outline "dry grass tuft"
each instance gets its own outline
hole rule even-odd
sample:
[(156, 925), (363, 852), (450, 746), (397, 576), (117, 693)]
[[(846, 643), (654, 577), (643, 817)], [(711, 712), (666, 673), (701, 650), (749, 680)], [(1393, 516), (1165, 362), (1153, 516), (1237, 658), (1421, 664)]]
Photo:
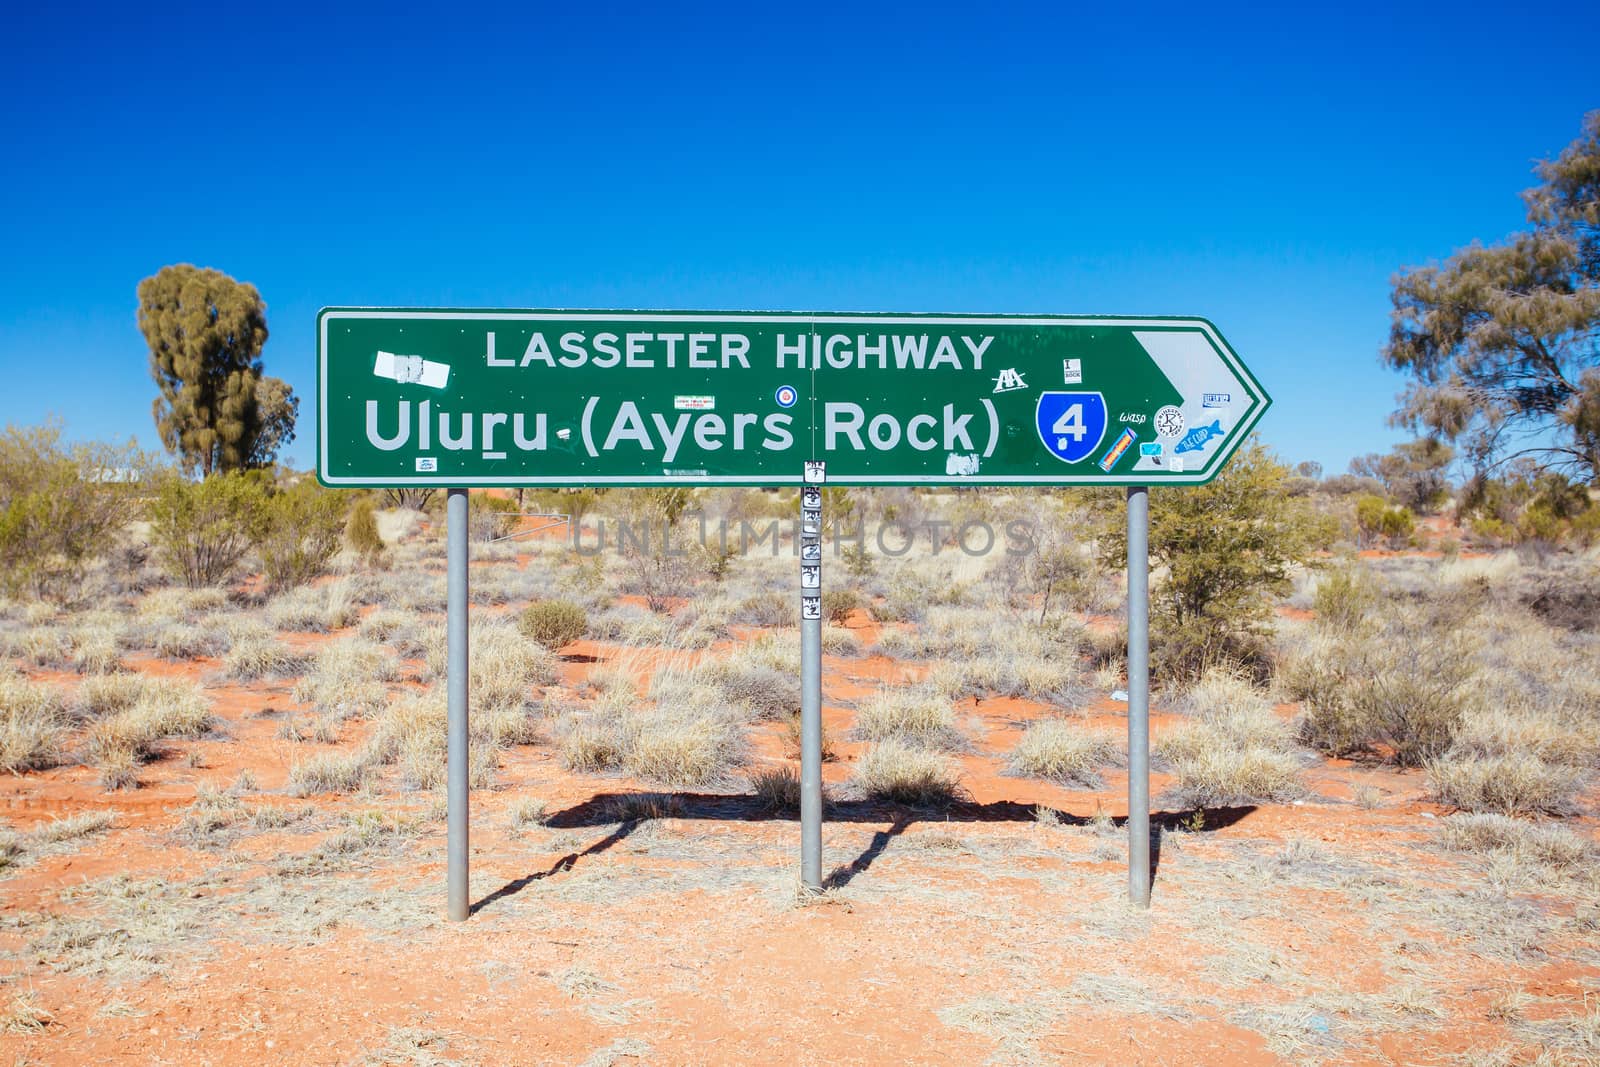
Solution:
[(338, 753), (319, 753), (291, 766), (286, 787), (290, 795), (302, 797), (321, 793), (352, 793), (360, 790), (366, 785), (372, 768), (367, 753), (342, 754)]
[(1099, 772), (1100, 767), (1117, 762), (1121, 755), (1120, 745), (1113, 735), (1102, 733), (1092, 733), (1060, 719), (1043, 719), (1030, 724), (1010, 755), (1010, 768), (1014, 773), (1051, 780), (1061, 784), (1096, 789), (1103, 787), (1104, 781)]
[(1559, 872), (1580, 872), (1593, 862), (1596, 850), (1592, 842), (1564, 826), (1546, 823), (1530, 823), (1503, 815), (1483, 813), (1451, 815), (1440, 822), (1440, 841), (1446, 848), (1463, 852), (1510, 858), (1520, 864), (1531, 864), (1544, 869)]
[(252, 681), (260, 679), (290, 677), (302, 673), (308, 664), (310, 657), (292, 649), (275, 638), (249, 634), (236, 640), (223, 658), (222, 665), (224, 673), (230, 678), (241, 681)]
[(1292, 729), (1275, 715), (1269, 702), (1242, 676), (1212, 669), (1181, 695), (1178, 706), (1188, 711), (1192, 721), (1174, 729), (1156, 743), (1153, 755), (1170, 769), (1177, 779), (1170, 794), (1173, 802), (1186, 806), (1205, 807), (1291, 799), (1304, 791), (1299, 779), (1300, 762), (1292, 750)]
[(1471, 812), (1496, 812), (1507, 815), (1569, 814), (1576, 810), (1576, 797), (1584, 779), (1583, 773), (1573, 768), (1546, 762), (1535, 755), (1523, 753), (1511, 755), (1457, 757), (1452, 754), (1427, 763), (1426, 768), (1434, 794), (1441, 802)]
[(0, 1011), (0, 1033), (15, 1034), (35, 1034), (44, 1031), (53, 1021), (54, 1015), (38, 1003), (37, 997), (32, 991), (16, 990), (11, 993), (9, 1001)]
[(749, 776), (749, 782), (752, 790), (766, 809), (774, 811), (796, 811), (800, 808), (801, 790), (800, 774), (793, 768), (785, 765), (760, 768)]
[(910, 746), (899, 740), (886, 740), (871, 746), (859, 757), (851, 781), (853, 788), (865, 798), (926, 807), (947, 807), (961, 796), (957, 770), (947, 758), (939, 754)]
[(143, 691), (130, 706), (94, 724), (89, 731), (87, 742), (90, 761), (122, 768), (130, 757), (136, 763), (153, 757), (155, 743), (172, 738), (199, 738), (216, 724), (204, 695), (198, 687), (179, 681), (164, 679), (146, 679)]
[(316, 655), (312, 670), (297, 683), (293, 691), (293, 699), (311, 704), (318, 711), (333, 718), (335, 725), (349, 718), (366, 716), (381, 710), (389, 696), (383, 683), (399, 678), (398, 664), (392, 654), (380, 646), (359, 638), (349, 638), (324, 646)]
[(906, 745), (929, 750), (957, 750), (966, 746), (966, 740), (955, 725), (954, 711), (943, 695), (932, 689), (883, 688), (877, 691), (859, 707), (855, 734), (860, 740), (875, 741), (894, 740)]
[(67, 729), (65, 702), (59, 690), (52, 686), (31, 682), (14, 673), (0, 671), (0, 771), (13, 774), (53, 766), (61, 760)]

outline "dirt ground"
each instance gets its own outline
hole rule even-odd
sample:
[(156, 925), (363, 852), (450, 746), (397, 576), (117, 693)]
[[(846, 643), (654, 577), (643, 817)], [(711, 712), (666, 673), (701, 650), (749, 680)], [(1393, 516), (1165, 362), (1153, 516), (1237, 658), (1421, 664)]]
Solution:
[[(739, 791), (669, 791), (626, 777), (565, 772), (549, 745), (507, 748), (492, 786), (472, 795), (472, 919), (445, 922), (444, 813), (440, 791), (373, 791), (294, 798), (283, 791), (292, 764), (340, 744), (285, 739), (281, 723), (299, 710), (290, 681), (220, 681), (215, 660), (128, 656), (127, 667), (200, 683), (222, 724), (202, 739), (167, 743), (133, 790), (106, 791), (81, 764), (0, 778), (0, 818), (33, 844), (0, 874), (0, 1058), (10, 1064), (973, 1064), (1600, 1063), (1600, 910), (1583, 894), (1492, 879), (1488, 859), (1441, 849), (1422, 773), (1328, 759), (1306, 765), (1303, 801), (1225, 809), (1161, 811), (1152, 908), (1127, 905), (1125, 773), (1110, 772), (1101, 790), (1072, 789), (1006, 774), (1003, 756), (1044, 707), (1024, 699), (964, 697), (956, 712), (973, 745), (959, 757), (966, 800), (940, 813), (845, 799), (830, 806), (823, 836), (829, 891), (815, 899), (798, 892), (798, 822)], [(860, 611), (850, 621), (869, 654), (825, 658), (826, 726), (838, 752), (825, 777), (842, 785), (860, 748), (848, 738), (855, 700), (881, 685), (912, 679), (925, 668), (872, 653), (877, 627)], [(563, 649), (559, 689), (576, 692), (594, 669), (637, 650), (586, 640)], [(764, 722), (751, 731), (756, 764), (786, 761), (781, 726)], [(1085, 724), (1125, 730), (1125, 706), (1105, 695), (1079, 713)], [(107, 812), (106, 825), (52, 842), (53, 819)], [(246, 770), (253, 788), (231, 791), (231, 815), (209, 821), (200, 793), (228, 791)], [(28, 668), (27, 676), (71, 689), (82, 683), (74, 673)], [(303, 649), (338, 639), (346, 631), (284, 637)], [(1158, 738), (1173, 718), (1158, 706), (1153, 728)], [(1570, 821), (1593, 837), (1592, 819)]]

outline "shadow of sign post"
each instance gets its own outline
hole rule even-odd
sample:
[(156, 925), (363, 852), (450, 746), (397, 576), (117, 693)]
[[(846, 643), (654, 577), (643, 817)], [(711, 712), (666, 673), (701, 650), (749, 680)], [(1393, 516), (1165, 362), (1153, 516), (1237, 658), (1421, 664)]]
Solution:
[(448, 913), (454, 921), (468, 918), (469, 760), (468, 491), (486, 487), (800, 486), (802, 686), (801, 874), (806, 887), (823, 888), (821, 762), (822, 486), (1126, 486), (1128, 523), (1130, 899), (1147, 906), (1150, 897), (1148, 489), (1212, 481), (1267, 410), (1271, 399), (1212, 324), (1201, 318), (1147, 317), (397, 308), (324, 308), (317, 320), (317, 476), (325, 486), (447, 489)]

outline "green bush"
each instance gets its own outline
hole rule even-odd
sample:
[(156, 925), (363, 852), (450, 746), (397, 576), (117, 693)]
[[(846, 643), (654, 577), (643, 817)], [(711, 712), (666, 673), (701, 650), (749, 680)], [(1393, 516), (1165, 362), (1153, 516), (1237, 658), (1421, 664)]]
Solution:
[(523, 635), (552, 650), (556, 650), (584, 636), (588, 629), (588, 617), (583, 608), (568, 601), (552, 599), (534, 602), (522, 614), (518, 622), (518, 628)]
[(1416, 516), (1406, 507), (1391, 507), (1383, 498), (1372, 495), (1364, 495), (1356, 499), (1356, 522), (1363, 543), (1369, 543), (1375, 539), (1381, 538), (1392, 544), (1404, 542), (1414, 530)]
[(373, 502), (370, 497), (364, 497), (355, 504), (345, 524), (344, 537), (349, 547), (370, 564), (375, 561), (385, 553), (386, 546), (378, 530)]
[(1337, 629), (1348, 629), (1360, 623), (1372, 605), (1373, 599), (1372, 591), (1354, 567), (1343, 567), (1321, 574), (1313, 596), (1313, 609), (1319, 624)]
[(836, 624), (842, 625), (846, 623), (851, 613), (860, 606), (860, 598), (854, 590), (838, 589), (824, 592), (821, 599), (823, 615), (828, 620)]
[(266, 506), (266, 491), (259, 476), (251, 473), (212, 474), (199, 482), (175, 475), (164, 478), (146, 511), (159, 562), (174, 579), (193, 589), (225, 581), (260, 534)]
[[(1196, 677), (1208, 667), (1230, 660), (1259, 657), (1259, 637), (1271, 620), (1272, 598), (1289, 590), (1291, 570), (1333, 539), (1333, 529), (1304, 498), (1288, 497), (1285, 487), (1291, 473), (1258, 440), (1250, 439), (1211, 484), (1151, 494), (1149, 547), (1152, 564), (1165, 568), (1166, 578), (1153, 588), (1152, 602), (1157, 673), (1168, 681)], [(1103, 565), (1116, 569), (1126, 568), (1126, 528), (1119, 519), (1104, 530), (1100, 541)]]
[(143, 467), (144, 460), (131, 451), (90, 444), (68, 449), (61, 444), (59, 426), (53, 424), (27, 429), (10, 426), (0, 436), (0, 589), (10, 594), (64, 600), (80, 594), (83, 575), (92, 561), (109, 553), (127, 518), (127, 501), (130, 485), (122, 481)]
[(258, 548), (267, 585), (270, 590), (278, 591), (302, 584), (322, 574), (340, 546), (344, 527), (344, 500), (339, 494), (323, 490), (308, 481), (273, 495), (265, 501)]

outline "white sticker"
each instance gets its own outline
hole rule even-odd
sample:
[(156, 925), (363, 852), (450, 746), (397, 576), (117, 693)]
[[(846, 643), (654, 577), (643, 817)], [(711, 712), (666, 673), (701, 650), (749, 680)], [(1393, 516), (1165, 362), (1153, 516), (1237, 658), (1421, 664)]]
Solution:
[(801, 557), (802, 561), (820, 561), (821, 557), (821, 548), (820, 544), (804, 544), (801, 549)]
[(804, 470), (803, 481), (808, 484), (814, 484), (819, 485), (825, 482), (826, 461), (807, 460), (804, 464)]
[(946, 471), (946, 476), (969, 476), (976, 475), (979, 470), (979, 457), (976, 453), (966, 454), (953, 453), (947, 456)]
[(821, 606), (819, 597), (805, 597), (802, 601), (802, 618), (806, 620), (821, 620)]
[(415, 470), (419, 473), (430, 473), (437, 472), (437, 457), (417, 457), (415, 461)]
[(1183, 413), (1176, 405), (1165, 405), (1156, 412), (1154, 420), (1154, 428), (1159, 436), (1169, 438), (1176, 438), (1183, 433), (1186, 423)]
[(994, 379), (993, 393), (1001, 393), (1026, 389), (1027, 385), (1021, 374), (1013, 368), (1005, 368), (1000, 371), (998, 376)]
[(1063, 364), (1064, 384), (1082, 384), (1082, 372), (1081, 359), (1064, 359)]
[(1169, 459), (1169, 469), (1174, 473), (1183, 473), (1185, 468), (1185, 462), (1182, 457), (1174, 456)]
[(820, 588), (820, 565), (808, 565), (801, 568), (801, 585), (803, 589), (807, 588), (814, 589)]
[(674, 400), (675, 410), (700, 411), (707, 411), (714, 410), (715, 402), (715, 396), (699, 395), (675, 395)]
[(821, 497), (820, 490), (812, 487), (808, 487), (802, 490), (802, 507), (809, 509), (818, 509), (821, 505)]
[(382, 351), (377, 351), (373, 375), (390, 379), (402, 384), (419, 384), (432, 388), (444, 388), (448, 381), (450, 368), (448, 364), (427, 360), (420, 356), (396, 354)]

